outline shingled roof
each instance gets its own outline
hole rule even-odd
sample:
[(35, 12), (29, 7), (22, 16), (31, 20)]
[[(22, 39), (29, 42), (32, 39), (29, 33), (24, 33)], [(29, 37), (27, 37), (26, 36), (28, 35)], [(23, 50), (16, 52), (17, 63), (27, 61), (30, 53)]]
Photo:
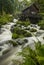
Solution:
[(39, 4), (36, 2), (31, 3), (28, 7), (27, 7), (23, 10), (21, 11), (23, 12), (33, 7), (33, 5), (36, 9), (37, 10), (39, 11)]

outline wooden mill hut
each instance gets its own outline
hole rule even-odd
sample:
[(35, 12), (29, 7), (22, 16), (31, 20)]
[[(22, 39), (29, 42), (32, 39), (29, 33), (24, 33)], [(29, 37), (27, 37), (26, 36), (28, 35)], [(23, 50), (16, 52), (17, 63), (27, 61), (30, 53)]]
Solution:
[(39, 7), (38, 3), (34, 2), (35, 3), (30, 4), (30, 6), (24, 9), (21, 14), (20, 16), (20, 20), (22, 20), (31, 19), (29, 20), (33, 23), (35, 23), (35, 21), (37, 21), (42, 18), (40, 17), (42, 16), (38, 15), (39, 11)]

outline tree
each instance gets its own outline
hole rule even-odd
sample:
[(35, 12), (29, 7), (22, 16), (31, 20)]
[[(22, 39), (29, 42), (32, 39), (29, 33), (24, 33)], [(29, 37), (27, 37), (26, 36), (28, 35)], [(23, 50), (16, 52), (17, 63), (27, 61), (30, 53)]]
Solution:
[(40, 11), (43, 12), (44, 12), (44, 0), (40, 0), (38, 1), (40, 6)]
[(32, 2), (36, 1), (39, 5), (40, 12), (44, 12), (44, 0), (31, 0), (31, 2)]
[(3, 12), (8, 13), (13, 13), (14, 9), (13, 1), (15, 0), (11, 1), (13, 0), (0, 0), (0, 14), (3, 14)]

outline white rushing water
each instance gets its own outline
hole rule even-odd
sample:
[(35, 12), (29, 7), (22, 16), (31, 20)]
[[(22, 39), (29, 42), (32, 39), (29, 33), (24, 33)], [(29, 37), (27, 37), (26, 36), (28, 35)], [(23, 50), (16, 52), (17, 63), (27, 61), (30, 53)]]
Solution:
[(4, 42), (5, 41), (11, 40), (12, 38), (12, 34), (10, 30), (12, 25), (13, 27), (14, 23), (15, 25), (17, 20), (15, 19), (14, 18), (13, 22), (9, 23), (5, 25), (4, 24), (2, 29), (3, 31), (0, 35), (0, 43)]
[(10, 40), (12, 38), (12, 34), (9, 30), (5, 29), (4, 28), (4, 32), (0, 35), (0, 43), (4, 41)]
[[(11, 28), (11, 26), (15, 25), (17, 21), (16, 19), (13, 19), (13, 22), (7, 24), (3, 26), (3, 30), (4, 30), (2, 34), (0, 34), (0, 43), (4, 41), (11, 40), (12, 38), (12, 34), (10, 30)], [(34, 39), (35, 42), (39, 41), (36, 39), (38, 38), (39, 40), (40, 41), (43, 43), (44, 43), (43, 36), (44, 38), (44, 31), (43, 30), (39, 30), (39, 28), (36, 24), (36, 27), (38, 31), (39, 32), (43, 32), (43, 34), (39, 34), (41, 35), (36, 37), (37, 36), (35, 36), (27, 38), (29, 40), (28, 44), (32, 43)], [(33, 24), (33, 26), (34, 26), (34, 25)], [(30, 27), (31, 27), (31, 26), (30, 25)], [(38, 33), (37, 34), (38, 36)]]

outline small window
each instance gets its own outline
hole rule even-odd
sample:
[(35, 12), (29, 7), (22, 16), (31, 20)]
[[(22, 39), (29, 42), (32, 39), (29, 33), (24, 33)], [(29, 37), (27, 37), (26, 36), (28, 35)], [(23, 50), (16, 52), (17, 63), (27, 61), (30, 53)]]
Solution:
[(36, 14), (36, 12), (31, 12), (31, 14)]

